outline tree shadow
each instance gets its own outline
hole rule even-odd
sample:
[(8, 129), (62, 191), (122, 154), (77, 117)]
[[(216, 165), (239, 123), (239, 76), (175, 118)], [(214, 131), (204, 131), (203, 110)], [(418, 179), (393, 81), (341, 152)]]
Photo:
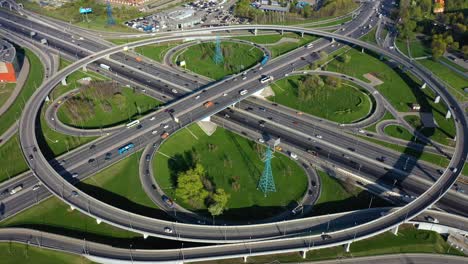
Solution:
[(172, 186), (177, 186), (177, 182), (178, 176), (181, 172), (184, 172), (195, 167), (196, 163), (193, 152), (194, 152), (194, 148), (190, 151), (184, 151), (182, 154), (178, 153), (167, 160), (170, 175), (170, 179), (172, 184)]

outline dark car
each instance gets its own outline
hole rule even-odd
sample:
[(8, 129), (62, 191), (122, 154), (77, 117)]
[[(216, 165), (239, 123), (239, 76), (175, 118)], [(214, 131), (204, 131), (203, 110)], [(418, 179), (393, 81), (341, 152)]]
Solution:
[(150, 153), (149, 155), (148, 153), (146, 156), (146, 161), (150, 161), (151, 157)]
[(312, 187), (316, 187), (316, 182), (312, 180), (311, 183)]
[(88, 163), (92, 163), (96, 160), (93, 158), (92, 158), (88, 160)]
[(140, 129), (142, 128), (142, 125), (140, 124), (135, 128)]
[(89, 149), (91, 149), (91, 150), (95, 148), (96, 147), (93, 143), (93, 145), (91, 145)]
[(108, 152), (107, 154), (106, 152), (105, 159), (106, 160), (107, 160), (111, 159), (112, 155), (112, 153)]

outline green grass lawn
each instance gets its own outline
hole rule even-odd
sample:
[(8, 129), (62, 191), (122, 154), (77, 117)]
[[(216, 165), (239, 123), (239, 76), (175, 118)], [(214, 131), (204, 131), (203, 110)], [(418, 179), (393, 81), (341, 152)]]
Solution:
[(377, 42), (375, 38), (375, 36), (377, 28), (378, 27), (375, 27), (365, 35), (360, 38), (362, 40), (369, 43), (374, 44), (375, 44), (376, 46)]
[(44, 118), (45, 109), (43, 108), (41, 112), (40, 122), (41, 126), (42, 132), (38, 137), (38, 142), (41, 150), (47, 159), (51, 159), (60, 155), (68, 151), (70, 151), (80, 146), (97, 139), (96, 137), (73, 136), (60, 133), (55, 131), (53, 127), (49, 127), (46, 122)]
[(367, 50), (363, 53), (355, 49), (351, 49), (347, 54), (351, 56), (351, 62), (346, 64), (334, 60), (327, 66), (327, 70), (332, 71), (341, 72), (355, 77), (367, 82), (369, 82), (363, 75), (369, 72), (379, 79), (384, 82), (376, 87), (390, 102), (398, 111), (404, 112), (409, 111), (409, 104), (417, 102), (416, 96), (420, 95), (420, 86), (411, 79), (404, 73), (397, 69), (393, 69), (387, 65), (377, 57), (371, 56)]
[[(142, 16), (143, 12), (139, 12), (137, 8), (124, 6), (120, 7), (112, 4), (112, 14), (115, 21), (115, 25), (107, 25), (106, 4), (90, 0), (80, 0), (66, 3), (62, 6), (57, 8), (47, 7), (44, 8), (40, 7), (38, 3), (22, 0), (19, 3), (22, 3), (25, 9), (30, 10), (41, 15), (47, 16), (67, 22), (85, 28), (95, 30), (108, 31), (131, 32), (137, 33), (137, 31), (122, 24), (124, 22), (130, 19)], [(80, 7), (88, 7), (93, 9), (93, 12), (85, 16), (80, 15), (79, 10)]]
[(43, 80), (43, 68), (41, 63), (39, 59), (34, 53), (29, 50), (16, 47), (18, 56), (27, 58), (31, 66), (28, 75), (27, 79), (21, 91), (14, 102), (11, 106), (0, 118), (0, 136), (13, 125), (20, 117), (25, 104), (28, 100), (30, 96), (34, 93), (35, 89), (40, 86)]
[(349, 183), (343, 182), (332, 177), (322, 171), (317, 171), (321, 181), (321, 193), (319, 198), (313, 208), (313, 210), (310, 215), (321, 215), (368, 208), (372, 196), (374, 197), (371, 206), (374, 207), (381, 207), (390, 206), (392, 205), (368, 192), (354, 186)]
[[(139, 161), (141, 157), (141, 151), (139, 151), (114, 164), (113, 164), (82, 182), (78, 183), (76, 186), (94, 197), (100, 200), (124, 210), (156, 218), (164, 219), (168, 219), (167, 215), (157, 207), (145, 193), (141, 184), (139, 176)], [(108, 164), (101, 164), (98, 166), (108, 166)]]
[(381, 122), (385, 120), (389, 120), (394, 119), (394, 118), (390, 112), (386, 111), (384, 115), (379, 121), (375, 123), (370, 126), (366, 127), (365, 130), (373, 132), (376, 132), (376, 125)]
[(326, 85), (316, 89), (316, 92), (311, 100), (301, 100), (298, 96), (298, 82), (302, 76), (294, 76), (277, 81), (271, 86), (276, 95), (267, 99), (278, 103), (316, 116), (340, 123), (352, 123), (365, 117), (368, 115), (372, 107), (371, 101), (365, 90), (362, 90), (350, 83), (343, 82), (342, 87), (337, 88)]
[[(312, 261), (359, 257), (388, 254), (411, 253), (420, 253), (447, 254), (463, 256), (463, 253), (450, 246), (441, 235), (433, 231), (419, 230), (409, 225), (402, 225), (399, 230), (398, 237), (389, 231), (374, 237), (352, 243), (350, 248), (350, 252), (346, 253), (343, 246), (339, 246), (330, 248), (314, 250), (308, 251), (305, 260), (299, 252), (295, 253), (281, 254), (250, 257), (248, 259), (249, 263), (300, 263), (306, 261)], [(212, 264), (217, 263), (228, 264), (239, 263), (239, 260), (232, 259), (230, 260), (200, 262), (204, 264)]]
[(467, 73), (468, 71), (468, 70), (456, 63), (452, 61), (452, 60), (445, 57), (443, 57), (439, 58), (440, 63), (441, 62), (444, 62), (457, 69), (462, 72), (463, 72)]
[(194, 72), (213, 79), (218, 80), (224, 78), (225, 76), (237, 73), (249, 68), (260, 62), (263, 56), (263, 52), (259, 49), (250, 45), (230, 42), (221, 42), (221, 47), (224, 58), (224, 65), (216, 65), (214, 61), (215, 51), (215, 43), (209, 43), (203, 43), (189, 47), (180, 52), (177, 57), (173, 58), (179, 62), (185, 60), (187, 69)]
[[(89, 77), (93, 80), (110, 80), (107, 77), (97, 73), (90, 71), (86, 72), (80, 69), (80, 70), (74, 72), (67, 76), (67, 85), (58, 84), (53, 90), (51, 94), (51, 100), (52, 100), (69, 91), (80, 87), (80, 85), (77, 81), (83, 78)], [(61, 58), (60, 61), (59, 70), (60, 70), (66, 67), (71, 64), (71, 62), (67, 60)]]
[(414, 139), (414, 136), (405, 128), (401, 126), (397, 125), (389, 125), (385, 127), (384, 132), (389, 136), (402, 139), (405, 140), (410, 141)]
[(408, 46), (406, 42), (406, 39), (397, 38), (395, 42), (396, 45), (401, 52), (407, 56), (409, 56)]
[(417, 61), (424, 66), (442, 80), (450, 85), (451, 89), (453, 95), (459, 99), (466, 100), (467, 96), (463, 89), (467, 87), (468, 79), (456, 73), (446, 66), (442, 64), (431, 59), (426, 59), (422, 60)]
[(181, 44), (180, 42), (166, 42), (168, 43), (160, 44), (155, 44), (138, 47), (134, 50), (138, 53), (142, 55), (152, 59), (159, 62), (163, 62), (164, 57), (168, 50)]
[[(126, 87), (122, 87), (110, 96), (100, 97), (96, 95), (103, 89), (91, 86), (89, 88), (75, 95), (69, 99), (80, 98), (85, 98), (86, 102), (91, 102), (92, 106), (87, 103), (71, 104), (70, 101), (65, 101), (58, 109), (57, 117), (64, 123), (71, 126), (83, 128), (95, 128), (108, 127), (127, 122), (138, 118), (149, 112), (162, 103), (140, 92), (138, 92)], [(77, 111), (72, 109), (72, 105), (77, 107)]]
[(270, 46), (267, 48), (271, 51), (272, 57), (277, 57), (288, 52), (293, 50), (317, 39), (319, 38), (316, 36), (311, 35), (307, 35), (305, 34), (302, 38), (300, 34), (292, 34), (287, 36), (289, 37), (287, 38), (294, 38), (300, 40), (297, 42), (288, 42)]
[(19, 144), (18, 134), (16, 134), (8, 140), (5, 144), (0, 147), (0, 157), (2, 157), (0, 160), (0, 182), (7, 180), (11, 177), (13, 177), (29, 169), (27, 165)]
[(4, 104), (11, 95), (16, 85), (16, 83), (0, 83), (0, 107), (4, 105)]
[[(69, 207), (57, 198), (52, 197), (0, 223), (0, 227), (26, 227), (78, 238), (106, 243), (116, 246), (126, 247), (133, 242), (134, 247), (153, 248), (165, 248), (166, 246), (161, 244), (161, 240), (154, 238), (143, 239), (141, 235), (118, 228), (112, 226), (104, 223), (97, 224), (95, 220), (75, 210), (71, 211)], [(140, 152), (130, 156), (119, 162), (114, 164), (75, 186), (79, 188), (101, 200), (123, 209), (144, 214), (153, 217), (164, 218), (165, 214), (160, 211), (148, 198), (142, 188), (139, 180), (138, 171), (138, 159), (141, 154)], [(165, 242), (170, 246), (172, 242)]]
[(423, 127), (419, 116), (411, 115), (403, 118), (412, 126), (422, 133), (422, 134), (431, 139), (442, 144), (453, 146), (455, 145), (455, 141), (453, 139), (456, 133), (454, 124), (452, 119), (445, 119), (445, 115), (446, 111), (443, 112), (439, 111), (433, 111), (434, 117), (438, 126), (435, 128), (427, 128)]
[(4, 242), (0, 244), (0, 252), (2, 252), (2, 257), (1, 264), (17, 264), (19, 263), (24, 264), (61, 264), (65, 263), (70, 264), (89, 264), (94, 263), (82, 256), (53, 250), (45, 249), (18, 243), (8, 243)]
[[(267, 198), (257, 187), (263, 168), (262, 160), (264, 148), (256, 143), (231, 132), (218, 127), (215, 133), (209, 137), (196, 125), (192, 125), (188, 128), (173, 135), (161, 147), (154, 160), (153, 166), (155, 174), (155, 179), (168, 196), (175, 198), (176, 202), (188, 208), (190, 208), (175, 196), (177, 173), (185, 170), (193, 165), (194, 159), (198, 159), (205, 169), (208, 177), (217, 188), (222, 188), (231, 195), (228, 204), (228, 209), (221, 217), (226, 219), (235, 220), (259, 219), (271, 216), (286, 209), (287, 205), (301, 199), (307, 188), (307, 176), (301, 167), (284, 155), (276, 153), (272, 161), (272, 168), (277, 192), (268, 194)], [(240, 189), (236, 191), (231, 185), (235, 176), (239, 176)], [(207, 213), (204, 208), (199, 213)], [(170, 160), (164, 155), (168, 155), (172, 158)], [(215, 146), (209, 147), (209, 143)], [(190, 133), (191, 131), (197, 138)]]

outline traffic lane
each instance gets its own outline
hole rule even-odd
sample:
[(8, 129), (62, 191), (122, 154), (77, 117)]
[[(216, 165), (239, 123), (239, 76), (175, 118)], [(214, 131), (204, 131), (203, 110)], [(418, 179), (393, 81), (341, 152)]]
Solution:
[[(260, 133), (265, 133), (274, 137), (280, 137), (294, 143), (296, 147), (305, 150), (303, 151), (314, 150), (318, 156), (338, 164), (347, 165), (348, 168), (360, 175), (362, 174), (366, 175), (379, 184), (383, 184), (387, 186), (391, 189), (395, 187), (400, 187), (403, 191), (402, 196), (405, 196), (407, 202), (413, 199), (411, 196), (416, 197), (425, 191), (430, 187), (430, 185), (419, 182), (416, 177), (412, 175), (402, 178), (402, 176), (391, 170), (390, 171), (382, 167), (377, 167), (373, 164), (370, 164), (364, 160), (348, 159), (342, 156), (341, 152), (337, 152), (332, 150), (325, 150), (327, 147), (317, 142), (314, 143), (301, 137), (292, 136), (286, 132), (268, 126), (262, 127), (257, 126), (255, 122), (247, 122), (231, 117), (230, 120), (244, 125), (252, 123), (252, 128)], [(458, 194), (452, 191), (437, 204), (443, 207), (452, 210), (455, 201), (459, 204), (466, 204), (468, 207), (468, 201)], [(461, 208), (462, 215), (467, 215)], [(447, 202), (443, 200), (447, 198)]]
[[(241, 108), (262, 118), (265, 123), (278, 122), (281, 124), (293, 127), (297, 130), (309, 135), (317, 141), (324, 140), (331, 142), (339, 142), (342, 147), (346, 146), (348, 154), (352, 154), (352, 152), (369, 155), (371, 157), (378, 159), (382, 158), (382, 150), (381, 148), (356, 138), (353, 138), (344, 133), (338, 133), (327, 128), (316, 125), (312, 125), (299, 119), (294, 116), (287, 115), (279, 111), (276, 111), (264, 108), (260, 109), (257, 105), (247, 102)], [(438, 169), (420, 164), (416, 159), (405, 154), (402, 160), (402, 155), (398, 155), (388, 150), (385, 157), (387, 159), (385, 162), (406, 172), (410, 172), (426, 178), (431, 181), (436, 181), (439, 175)]]
[[(310, 125), (297, 119), (292, 119), (287, 116), (281, 116), (282, 114), (278, 112), (272, 113), (268, 113), (257, 107), (245, 106), (241, 104), (243, 109), (247, 110), (244, 114), (243, 120), (246, 122), (256, 122), (260, 127), (269, 124), (280, 124), (284, 126), (288, 126), (295, 130), (307, 135), (309, 140), (314, 141), (338, 142), (341, 147), (345, 147), (348, 149), (342, 150), (344, 156), (356, 156), (356, 154), (360, 154), (372, 157), (378, 160), (382, 157), (382, 149), (376, 146), (363, 142), (359, 142), (359, 139), (355, 139), (343, 134), (338, 134), (328, 129), (324, 129), (315, 125)], [(390, 164), (394, 167), (403, 169), (406, 165), (406, 171), (410, 171), (411, 166), (415, 166), (419, 169), (422, 167), (413, 160), (406, 156), (405, 160), (401, 160), (400, 155), (394, 154), (389, 150), (386, 157), (385, 163)], [(422, 176), (427, 175), (427, 171), (435, 171), (432, 173), (438, 173), (436, 169), (428, 167), (419, 173), (414, 169), (411, 172)], [(366, 146), (366, 148), (358, 147), (360, 143), (361, 146)], [(431, 176), (429, 180), (434, 181)], [(250, 115), (250, 119), (246, 117)], [(264, 119), (258, 118), (263, 117)]]
[[(449, 176), (451, 175), (446, 175)], [(448, 180), (447, 182), (449, 182)]]

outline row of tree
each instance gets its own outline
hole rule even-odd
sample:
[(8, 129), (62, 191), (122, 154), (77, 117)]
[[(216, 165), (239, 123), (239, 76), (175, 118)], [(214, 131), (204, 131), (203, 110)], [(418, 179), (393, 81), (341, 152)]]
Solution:
[(458, 0), (446, 1), (445, 13), (433, 14), (433, 10), (434, 6), (432, 0), (423, 0), (417, 1), (401, 0), (399, 10), (393, 14), (398, 23), (397, 28), (399, 32), (399, 37), (406, 39), (412, 39), (418, 32), (432, 37), (431, 49), (434, 59), (437, 59), (445, 53), (449, 49), (460, 51), (468, 58), (468, 32), (467, 28), (468, 20), (462, 8), (457, 8), (468, 5), (466, 0)]
[(310, 5), (306, 5), (301, 8), (297, 7), (298, 0), (291, 1), (290, 8), (288, 13), (280, 12), (265, 12), (252, 6), (250, 0), (239, 0), (234, 9), (234, 14), (239, 17), (247, 18), (251, 20), (255, 23), (265, 24), (301, 22), (305, 19), (316, 18), (344, 15), (356, 7), (356, 5), (353, 0), (323, 0), (320, 7), (315, 9)]
[(298, 92), (298, 96), (299, 100), (304, 101), (310, 100), (314, 97), (319, 93), (321, 89), (325, 89), (325, 85), (327, 85), (327, 88), (338, 88), (342, 86), (342, 82), (341, 78), (339, 78), (332, 76), (328, 76), (322, 77), (318, 75), (307, 75), (299, 79), (297, 86)]
[(214, 192), (212, 189), (212, 185), (206, 177), (206, 173), (204, 168), (201, 164), (197, 163), (194, 167), (186, 171), (179, 173), (177, 177), (177, 181), (176, 196), (181, 198), (185, 202), (196, 208), (202, 208), (205, 204), (208, 208), (209, 213), (214, 216), (221, 215), (227, 207), (227, 205), (230, 195), (226, 193), (224, 189), (218, 187)]

